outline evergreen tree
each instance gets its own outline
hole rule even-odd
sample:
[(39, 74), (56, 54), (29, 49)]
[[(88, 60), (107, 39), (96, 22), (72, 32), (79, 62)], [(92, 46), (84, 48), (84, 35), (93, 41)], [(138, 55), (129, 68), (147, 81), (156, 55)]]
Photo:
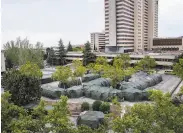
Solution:
[(85, 45), (85, 47), (83, 53), (83, 65), (85, 66), (89, 64), (90, 63), (95, 62), (96, 56), (96, 55), (91, 52), (91, 49), (90, 44), (88, 41)]
[(48, 53), (47, 63), (50, 65), (53, 65), (54, 63), (55, 56), (55, 52), (53, 48), (51, 48)]
[(65, 47), (64, 47), (62, 39), (60, 39), (59, 42), (58, 46), (59, 44), (59, 49), (58, 53), (60, 54), (58, 54), (61, 65), (64, 65), (65, 61), (65, 58), (64, 58), (66, 54)]
[(68, 46), (67, 51), (73, 51), (71, 43), (69, 42)]

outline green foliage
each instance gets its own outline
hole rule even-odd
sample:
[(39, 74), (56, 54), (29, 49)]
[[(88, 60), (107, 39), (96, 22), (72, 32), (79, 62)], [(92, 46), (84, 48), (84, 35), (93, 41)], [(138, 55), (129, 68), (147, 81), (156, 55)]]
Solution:
[(179, 77), (183, 80), (183, 59), (180, 58), (178, 63), (176, 63), (173, 67), (173, 72)]
[(5, 132), (11, 132), (12, 130), (11, 128), (11, 124), (14, 118), (16, 118), (20, 116), (20, 114), (25, 114), (25, 113), (24, 109), (15, 105), (14, 104), (9, 102), (11, 99), (10, 100), (11, 94), (9, 92), (5, 92), (5, 93), (0, 96), (2, 96), (1, 99), (1, 130)]
[(100, 105), (99, 110), (106, 114), (108, 114), (110, 111), (110, 103), (106, 102), (104, 102)]
[(29, 62), (27, 62), (27, 63), (21, 66), (20, 68), (20, 72), (25, 75), (33, 77), (40, 78), (38, 79), (42, 78), (43, 75), (42, 72), (38, 66), (39, 65)]
[(65, 49), (62, 39), (59, 40), (59, 45), (58, 43), (59, 47), (58, 53), (59, 59), (62, 61), (60, 62), (62, 66), (63, 65), (64, 65), (66, 60), (65, 59), (66, 52)]
[(67, 49), (67, 51), (73, 51), (73, 49), (71, 43), (69, 42)]
[(88, 41), (85, 45), (85, 47), (83, 53), (83, 65), (86, 66), (90, 63), (95, 62), (96, 56), (96, 55), (91, 52), (90, 44)]
[(56, 70), (54, 74), (53, 72), (52, 78), (55, 80), (61, 81), (63, 83), (67, 83), (67, 79), (72, 76), (72, 69), (71, 71), (70, 67), (66, 66), (59, 66), (55, 68), (57, 69)]
[(5, 56), (7, 60), (6, 64), (8, 65), (7, 68), (9, 68), (22, 65), (26, 63), (28, 61), (32, 62), (36, 64), (41, 68), (43, 68), (43, 57), (44, 55), (42, 51), (43, 46), (42, 45), (40, 42), (37, 42), (35, 46), (31, 45), (27, 39), (22, 40), (19, 38), (18, 37), (16, 41), (12, 41), (8, 42), (4, 45), (5, 52)]
[(73, 62), (74, 71), (73, 75), (76, 77), (84, 77), (82, 76), (86, 73), (87, 69), (83, 66), (81, 61), (79, 60), (73, 60), (72, 64)]
[(80, 52), (78, 51), (83, 51), (83, 49), (79, 47), (75, 47), (71, 50), (73, 51)]
[(108, 63), (107, 62), (107, 58), (105, 57), (97, 57), (96, 62), (96, 63), (93, 67), (94, 72), (99, 73), (97, 74), (102, 74), (103, 70), (104, 72), (104, 68)]
[(156, 64), (155, 59), (150, 57), (151, 56), (146, 56), (138, 62), (136, 68), (137, 70), (141, 70), (148, 71), (148, 72), (156, 66)]
[(70, 113), (68, 109), (67, 102), (68, 98), (65, 96), (61, 96), (61, 100), (59, 101), (54, 105), (53, 104), (54, 109), (49, 111), (48, 114), (47, 121), (50, 125), (49, 131), (55, 132), (57, 133), (61, 132), (59, 133), (70, 133), (72, 129), (72, 125), (69, 119)]
[(95, 66), (95, 64), (93, 63), (91, 63), (87, 65), (86, 68), (92, 72), (95, 72), (94, 68)]
[(121, 68), (112, 66), (110, 65), (108, 65), (104, 67), (104, 74), (102, 76), (106, 78), (110, 78), (112, 81), (112, 86), (115, 87), (116, 87), (117, 83), (118, 83), (124, 79), (125, 72), (124, 74), (124, 72)]
[(81, 106), (81, 110), (82, 112), (85, 111), (89, 110), (90, 106), (88, 102), (83, 102)]
[(101, 65), (102, 63), (100, 62), (94, 66), (94, 70), (99, 73), (103, 72), (101, 76), (105, 78), (110, 78), (112, 81), (112, 86), (115, 88), (118, 83), (123, 80), (127, 78), (125, 77), (131, 76), (134, 72), (135, 74), (135, 69), (131, 67), (129, 67), (130, 65), (130, 59), (129, 55), (125, 54), (122, 54), (114, 58), (113, 62), (113, 66), (109, 65), (104, 61), (105, 62), (104, 64), (106, 65)]
[(113, 124), (113, 129), (116, 133), (127, 132), (132, 131), (130, 132), (135, 132), (140, 133), (140, 132), (161, 133), (179, 133), (183, 132), (183, 105), (177, 106), (173, 104), (171, 98), (170, 94), (164, 94), (160, 91), (156, 90), (151, 90), (150, 93), (150, 99), (154, 102), (150, 103), (142, 103), (136, 104), (127, 110), (125, 114), (122, 118), (117, 117), (119, 118), (114, 119)]
[(105, 66), (104, 65), (96, 64), (95, 64), (93, 69), (95, 73), (102, 74), (103, 70), (104, 72)]
[(96, 64), (100, 65), (98, 64), (103, 65), (107, 65), (108, 63), (107, 64), (107, 59), (108, 58), (104, 57), (99, 56), (98, 58), (97, 56), (96, 63)]
[(127, 54), (120, 54), (120, 55), (114, 58), (113, 66), (120, 68), (127, 69), (130, 65), (130, 56)]
[(49, 48), (51, 49), (48, 49), (47, 53), (48, 52), (47, 64), (48, 63), (50, 65), (54, 65), (55, 64), (54, 60), (56, 57), (55, 52), (53, 48)]
[(100, 111), (100, 105), (103, 103), (101, 101), (97, 100), (92, 104), (93, 111)]
[(84, 66), (80, 66), (76, 68), (73, 74), (74, 74), (75, 77), (83, 77), (84, 73), (85, 74), (87, 70)]
[(11, 96), (11, 100), (14, 104), (19, 105), (24, 105), (28, 104), (32, 102), (38, 101), (41, 97), (42, 90), (40, 86), (40, 79), (22, 74), (17, 70), (10, 70), (12, 71), (8, 71), (3, 75), (2, 84), (3, 86), (5, 91), (9, 91), (12, 95)]
[(82, 61), (78, 60), (73, 60), (72, 62), (74, 69), (75, 69), (80, 66), (82, 66)]
[(45, 104), (42, 100), (37, 107), (32, 110), (34, 111), (29, 112), (21, 107), (17, 106), (12, 103), (9, 102), (10, 94), (6, 91), (2, 96), (2, 106), (1, 111), (2, 109), (2, 117), (1, 121), (2, 127), (2, 132), (7, 133), (5, 132), (20, 133), (28, 133), (32, 132), (35, 133), (37, 132), (42, 133), (55, 132), (74, 133), (73, 131), (75, 130), (69, 120), (69, 111), (67, 105), (67, 97), (63, 96), (54, 106), (53, 104), (54, 109), (48, 112), (45, 109)]

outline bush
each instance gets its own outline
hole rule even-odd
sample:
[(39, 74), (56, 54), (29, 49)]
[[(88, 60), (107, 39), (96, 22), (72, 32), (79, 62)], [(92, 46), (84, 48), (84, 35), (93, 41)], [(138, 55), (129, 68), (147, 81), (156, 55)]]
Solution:
[(17, 70), (12, 70), (7, 72), (3, 75), (2, 84), (3, 86), (5, 91), (9, 91), (9, 92), (11, 95), (11, 101), (15, 104), (20, 106), (24, 105), (40, 100), (41, 96), (42, 90), (40, 86), (40, 81), (39, 79), (35, 77), (31, 77), (27, 75), (22, 74)]
[(102, 103), (102, 102), (98, 100), (94, 102), (92, 106), (94, 112), (95, 111), (100, 111), (100, 106)]
[(89, 103), (87, 102), (83, 102), (81, 106), (81, 110), (82, 112), (85, 111), (89, 110), (90, 106), (89, 108)]
[(20, 72), (25, 75), (38, 78), (41, 79), (43, 75), (43, 74), (38, 65), (34, 63), (28, 62), (27, 63), (21, 66), (20, 68)]
[(100, 105), (100, 109), (99, 107), (100, 111), (101, 111), (106, 114), (110, 112), (110, 104), (108, 102), (104, 102)]

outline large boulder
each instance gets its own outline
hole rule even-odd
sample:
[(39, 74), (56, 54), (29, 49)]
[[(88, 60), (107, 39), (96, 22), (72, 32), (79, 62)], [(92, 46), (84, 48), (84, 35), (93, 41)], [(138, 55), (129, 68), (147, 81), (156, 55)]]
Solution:
[(91, 127), (93, 129), (98, 128), (101, 123), (102, 125), (104, 118), (104, 113), (99, 111), (87, 111), (83, 112), (78, 116), (77, 121), (77, 125), (85, 125)]
[(94, 80), (100, 78), (100, 75), (98, 74), (87, 74), (82, 77), (82, 82), (88, 82), (92, 80)]
[(137, 89), (132, 88), (128, 88), (128, 89), (122, 91), (124, 94), (124, 100), (131, 101), (131, 102), (134, 101), (141, 101), (143, 96), (142, 95), (142, 91)]
[(83, 89), (82, 85), (78, 86), (74, 86), (70, 88), (66, 89), (67, 95), (69, 98), (78, 98), (83, 96)]
[(91, 86), (95, 85), (103, 87), (110, 87), (111, 81), (111, 80), (107, 78), (108, 79), (104, 78), (100, 78), (96, 79), (86, 83), (83, 83), (84, 86)]
[(64, 88), (65, 89), (69, 88), (73, 86), (81, 85), (82, 83), (80, 78), (70, 78), (66, 81), (68, 82), (66, 83), (59, 82), (58, 87), (60, 88)]
[(65, 89), (60, 88), (55, 86), (53, 86), (50, 84), (45, 84), (41, 86), (42, 90), (42, 96), (43, 96), (53, 99), (59, 99), (61, 95), (65, 95), (66, 93)]

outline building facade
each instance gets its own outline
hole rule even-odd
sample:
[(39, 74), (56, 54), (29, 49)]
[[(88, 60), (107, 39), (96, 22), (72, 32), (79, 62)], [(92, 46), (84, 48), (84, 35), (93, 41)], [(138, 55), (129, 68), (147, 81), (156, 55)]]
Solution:
[(98, 51), (103, 52), (105, 49), (105, 32), (94, 32), (96, 33), (91, 33), (91, 49), (94, 51)]
[(133, 52), (148, 50), (150, 50), (152, 46), (152, 42), (153, 38), (158, 36), (158, 0), (105, 0), (105, 51), (108, 52)]
[(168, 51), (183, 51), (183, 37), (178, 37), (176, 38), (154, 38), (153, 40), (153, 44), (152, 48), (153, 50)]

